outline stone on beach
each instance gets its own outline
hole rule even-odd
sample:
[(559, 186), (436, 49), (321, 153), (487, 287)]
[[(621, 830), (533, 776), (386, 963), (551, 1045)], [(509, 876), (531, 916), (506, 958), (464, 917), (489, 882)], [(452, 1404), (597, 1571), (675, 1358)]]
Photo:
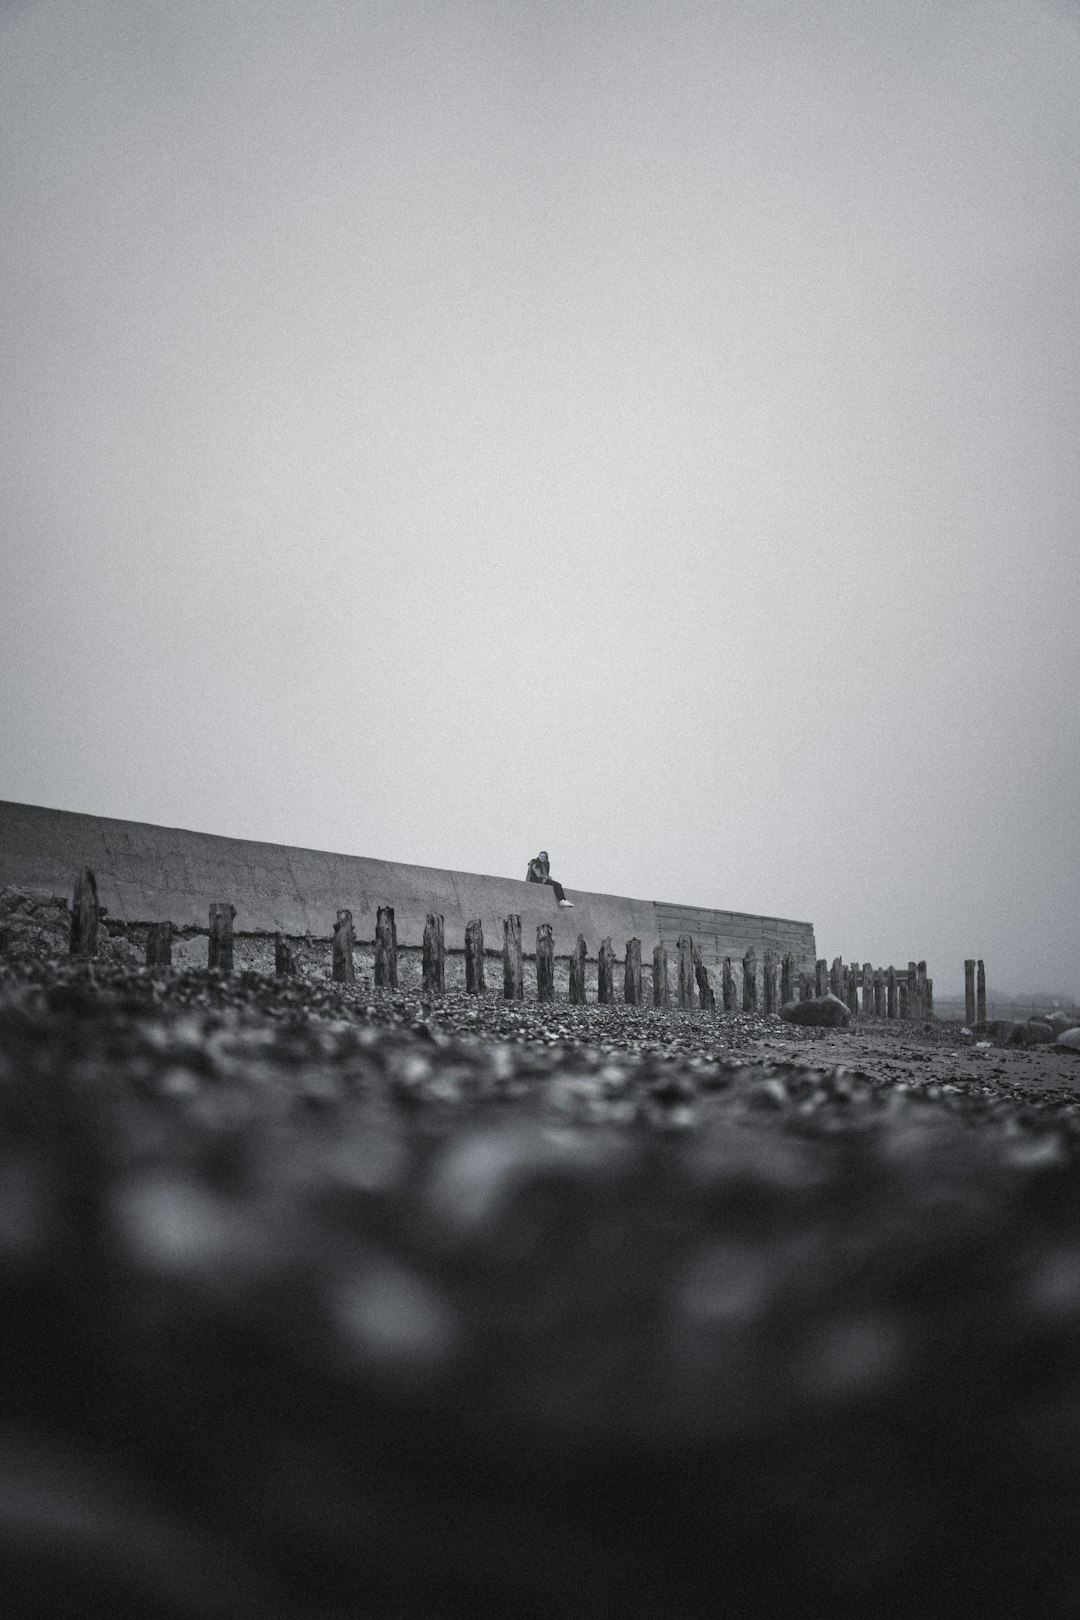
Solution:
[(831, 1028), (848, 1026), (851, 1016), (850, 1008), (839, 998), (830, 992), (806, 1001), (791, 1001), (781, 1008), (781, 1017), (791, 1023)]

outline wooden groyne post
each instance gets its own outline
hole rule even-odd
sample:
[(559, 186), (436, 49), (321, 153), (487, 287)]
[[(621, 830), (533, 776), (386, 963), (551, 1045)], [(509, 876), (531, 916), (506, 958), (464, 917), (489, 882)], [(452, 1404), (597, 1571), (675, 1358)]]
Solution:
[(654, 946), (652, 971), (653, 983), (653, 1007), (668, 1007), (670, 1002), (670, 992), (668, 978), (668, 961), (666, 947), (662, 942)]
[(695, 978), (697, 986), (699, 1005), (703, 1011), (715, 1011), (715, 994), (709, 980), (708, 973), (699, 951), (695, 947), (692, 954)]
[(763, 952), (762, 969), (762, 1010), (767, 1015), (776, 1012), (776, 974), (774, 954), (770, 948), (765, 948)]
[(279, 977), (288, 977), (296, 975), (296, 962), (294, 954), (283, 931), (278, 930), (275, 935), (275, 975)]
[(346, 907), (338, 910), (333, 933), (332, 948), (332, 977), (337, 982), (348, 984), (355, 984), (355, 974), (353, 951), (355, 941), (352, 911)]
[(737, 987), (731, 957), (725, 957), (722, 966), (722, 1006), (725, 1013), (738, 1011)]
[(749, 1013), (756, 1013), (758, 1008), (756, 952), (752, 945), (745, 953), (743, 960), (743, 990), (742, 1003), (743, 1011)]
[(423, 939), (422, 980), (424, 996), (441, 995), (445, 994), (445, 962), (444, 915), (431, 912), (426, 915)]
[(601, 942), (598, 953), (598, 1004), (603, 1005), (614, 1005), (614, 954), (610, 936)]
[(538, 1002), (552, 1002), (554, 998), (554, 948), (552, 927), (550, 923), (541, 923), (536, 929), (536, 981)]
[(69, 941), (69, 955), (87, 961), (97, 954), (99, 915), (98, 891), (95, 875), (89, 867), (84, 867), (78, 874), (74, 886)]
[(965, 1024), (970, 1027), (976, 1022), (975, 959), (966, 959), (964, 964), (965, 984)]
[(641, 943), (639, 939), (633, 938), (625, 942), (624, 991), (624, 1000), (627, 1005), (638, 1006), (642, 1005), (642, 980)]
[(827, 993), (829, 988), (828, 963), (826, 959), (817, 959), (815, 965), (815, 995), (820, 998)]
[(898, 1016), (898, 991), (896, 970), (894, 966), (890, 965), (887, 970), (886, 980), (887, 990), (887, 1018), (894, 1021)]
[(395, 913), (393, 906), (383, 906), (377, 910), (374, 962), (374, 983), (376, 988), (398, 989), (397, 941)]
[(519, 914), (512, 914), (504, 918), (503, 979), (505, 1000), (523, 1000), (523, 978), (521, 940), (521, 919)]
[(793, 1000), (795, 985), (795, 961), (793, 953), (787, 953), (782, 957), (780, 979), (780, 1006), (786, 1005)]
[(873, 974), (872, 963), (865, 962), (862, 969), (862, 1010), (864, 1018), (874, 1016), (875, 1010)]
[(978, 959), (976, 965), (976, 1022), (985, 1024), (986, 1018), (986, 980), (984, 963), (982, 959)]
[(695, 1004), (693, 954), (693, 943), (690, 935), (684, 934), (679, 936), (677, 944), (677, 965), (678, 1005), (680, 1010), (685, 1011), (693, 1010)]
[(170, 966), (172, 962), (173, 925), (171, 921), (159, 921), (149, 925), (146, 942), (145, 961), (146, 967), (157, 967)]
[(586, 1001), (586, 970), (587, 948), (584, 936), (579, 933), (569, 964), (569, 998), (572, 1005), (584, 1005)]
[(233, 972), (233, 923), (236, 913), (235, 907), (229, 902), (215, 902), (209, 906), (209, 932), (207, 965), (209, 969), (229, 973)]
[(483, 994), (485, 990), (484, 947), (482, 920), (476, 919), (468, 923), (465, 934), (465, 950), (466, 992), (472, 994)]

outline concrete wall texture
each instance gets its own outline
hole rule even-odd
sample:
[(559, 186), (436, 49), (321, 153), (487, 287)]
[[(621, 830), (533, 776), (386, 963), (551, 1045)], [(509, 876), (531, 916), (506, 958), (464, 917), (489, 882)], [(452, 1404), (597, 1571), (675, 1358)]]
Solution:
[(502, 949), (504, 916), (521, 915), (523, 950), (532, 952), (539, 923), (552, 923), (556, 955), (567, 955), (583, 933), (591, 957), (606, 936), (621, 959), (627, 938), (639, 938), (645, 967), (658, 940), (673, 948), (681, 932), (691, 933), (706, 965), (741, 956), (748, 946), (794, 954), (799, 969), (812, 968), (816, 952), (813, 924), (565, 889), (575, 909), (559, 909), (550, 888), (515, 880), (277, 845), (0, 801), (0, 884), (69, 898), (79, 868), (89, 866), (97, 877), (100, 901), (115, 919), (136, 923), (170, 919), (178, 927), (206, 927), (210, 902), (227, 900), (235, 906), (237, 933), (272, 933), (279, 929), (292, 936), (330, 937), (338, 908), (350, 907), (358, 940), (373, 939), (378, 906), (393, 905), (400, 945), (420, 946), (427, 912), (443, 913), (447, 949), (463, 950), (466, 924), (480, 917), (487, 949)]

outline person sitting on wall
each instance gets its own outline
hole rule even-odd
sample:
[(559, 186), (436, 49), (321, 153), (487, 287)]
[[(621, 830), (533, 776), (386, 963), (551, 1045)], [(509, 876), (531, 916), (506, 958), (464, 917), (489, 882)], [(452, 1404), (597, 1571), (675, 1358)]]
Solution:
[(550, 876), (549, 858), (546, 851), (541, 850), (538, 856), (529, 861), (526, 881), (545, 884), (552, 887), (559, 906), (565, 908), (572, 908), (574, 903), (566, 899), (562, 884)]

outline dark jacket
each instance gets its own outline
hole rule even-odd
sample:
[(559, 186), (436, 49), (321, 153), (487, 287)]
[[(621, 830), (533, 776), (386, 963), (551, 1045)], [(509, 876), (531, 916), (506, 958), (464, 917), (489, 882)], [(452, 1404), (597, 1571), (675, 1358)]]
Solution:
[(542, 859), (538, 856), (531, 860), (528, 867), (526, 881), (536, 883), (545, 883), (548, 879), (550, 871), (550, 862), (546, 859)]

